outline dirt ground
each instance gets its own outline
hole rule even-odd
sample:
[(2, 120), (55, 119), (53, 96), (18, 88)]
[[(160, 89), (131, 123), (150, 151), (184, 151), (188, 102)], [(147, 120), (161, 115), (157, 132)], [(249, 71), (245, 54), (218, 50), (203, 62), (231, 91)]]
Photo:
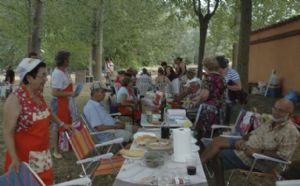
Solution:
[[(75, 163), (76, 159), (73, 153), (64, 153), (64, 158), (60, 160), (54, 159), (55, 183), (68, 180), (72, 178), (77, 178), (80, 173), (81, 168)], [(263, 113), (270, 113), (272, 105), (276, 99), (273, 98), (265, 97), (258, 95), (250, 95), (250, 98), (247, 107), (250, 108), (256, 107), (258, 112)], [(3, 106), (4, 102), (2, 100), (0, 103), (0, 156), (0, 164), (1, 168), (0, 171), (0, 175), (3, 174), (3, 166), (4, 160), (5, 146), (3, 140), (3, 131), (2, 133), (3, 125)], [(250, 180), (251, 185), (264, 186), (270, 186), (274, 185), (274, 179), (263, 177), (253, 176)], [(113, 184), (115, 176), (111, 175), (103, 176), (98, 178), (94, 180), (94, 185), (98, 185), (109, 186)], [(81, 95), (77, 99), (77, 103), (82, 112), (83, 104), (89, 99), (89, 93), (88, 86), (85, 86)], [(242, 185), (242, 182), (245, 177), (240, 173), (238, 173), (233, 176), (232, 180), (232, 184), (237, 186)], [(300, 145), (298, 145), (296, 152), (294, 155), (292, 160), (296, 160), (300, 161)], [(45, 96), (48, 103), (50, 99), (50, 90), (48, 86), (46, 86), (45, 91)], [(300, 113), (300, 107), (298, 104), (296, 111), (296, 113)], [(209, 185), (213, 185), (214, 181), (209, 179)], [(234, 114), (238, 113), (239, 108), (234, 109)], [(226, 175), (228, 178), (229, 172), (225, 172)]]

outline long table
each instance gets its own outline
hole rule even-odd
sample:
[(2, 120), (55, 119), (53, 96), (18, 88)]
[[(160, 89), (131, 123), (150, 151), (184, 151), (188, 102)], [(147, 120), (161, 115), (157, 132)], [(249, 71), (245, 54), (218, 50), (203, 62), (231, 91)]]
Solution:
[[(124, 163), (117, 176), (113, 185), (116, 186), (136, 186), (157, 185), (157, 178), (162, 175), (167, 175), (172, 179), (177, 176), (178, 177), (184, 177), (190, 179), (190, 184), (186, 184), (184, 185), (199, 186), (206, 186), (208, 185), (207, 181), (198, 153), (195, 152), (194, 156), (198, 157), (197, 163), (196, 168), (197, 166), (197, 171), (196, 175), (191, 176), (187, 175), (186, 164), (173, 161), (170, 154), (166, 154), (164, 165), (156, 168), (149, 168), (143, 163), (143, 159), (126, 159)], [(148, 129), (145, 128), (138, 131), (145, 132), (149, 132), (149, 131), (154, 133), (158, 136), (160, 136), (160, 129), (156, 128)], [(137, 148), (136, 142), (132, 142), (131, 149)]]

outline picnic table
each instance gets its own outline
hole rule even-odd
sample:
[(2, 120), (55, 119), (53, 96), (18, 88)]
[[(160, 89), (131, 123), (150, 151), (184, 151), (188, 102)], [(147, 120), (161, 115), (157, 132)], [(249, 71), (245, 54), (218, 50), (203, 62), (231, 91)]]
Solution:
[[(157, 185), (159, 177), (165, 176), (169, 178), (170, 183), (166, 185), (174, 185), (170, 182), (174, 182), (175, 177), (183, 178), (189, 181), (183, 185), (200, 186), (206, 186), (208, 185), (206, 177), (199, 157), (198, 152), (194, 152), (193, 156), (197, 157), (196, 168), (196, 175), (191, 176), (187, 174), (186, 163), (176, 162), (172, 160), (172, 153), (165, 153), (164, 164), (161, 166), (154, 168), (150, 168), (145, 165), (143, 158), (128, 158), (126, 159), (117, 176), (113, 185), (116, 186), (136, 186)], [(158, 137), (160, 137), (160, 128), (143, 128), (137, 132), (150, 133), (154, 133)], [(134, 141), (129, 149), (142, 148)]]

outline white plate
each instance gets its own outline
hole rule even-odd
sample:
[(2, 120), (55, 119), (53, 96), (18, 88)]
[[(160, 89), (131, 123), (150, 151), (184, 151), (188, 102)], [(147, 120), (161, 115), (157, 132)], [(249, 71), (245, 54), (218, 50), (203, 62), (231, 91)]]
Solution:
[(122, 155), (125, 159), (134, 160), (139, 160), (143, 158), (143, 156), (141, 157), (133, 157)]
[(196, 145), (193, 145), (192, 148), (192, 152), (198, 152), (200, 149), (200, 147)]
[(191, 139), (191, 143), (195, 144), (197, 141), (193, 136)]
[(148, 135), (155, 137), (156, 136), (155, 133), (149, 132), (138, 132), (134, 134), (133, 138), (136, 139), (136, 138), (141, 136)]

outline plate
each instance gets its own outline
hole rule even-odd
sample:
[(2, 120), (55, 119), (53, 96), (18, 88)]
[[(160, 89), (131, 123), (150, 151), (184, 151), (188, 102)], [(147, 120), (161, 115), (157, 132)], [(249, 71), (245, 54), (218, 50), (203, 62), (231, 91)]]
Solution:
[(193, 136), (191, 139), (191, 143), (195, 144), (197, 141)]
[(200, 149), (200, 147), (196, 145), (193, 145), (191, 149), (192, 149), (192, 152), (198, 152)]
[(150, 149), (151, 150), (170, 150), (172, 149), (172, 145), (170, 141), (171, 140), (163, 139), (159, 139), (161, 140), (152, 141), (154, 142), (149, 142), (146, 144), (146, 148)]
[(122, 154), (123, 158), (131, 160), (139, 160), (143, 158), (144, 157), (134, 157), (123, 155)]
[(136, 139), (138, 137), (147, 135), (155, 137), (156, 136), (155, 133), (149, 132), (138, 132), (134, 134), (133, 138)]
[(121, 151), (120, 149), (120, 154), (125, 157), (134, 158), (140, 158), (144, 157), (145, 151), (146, 150), (140, 149), (128, 149), (130, 150), (126, 149), (122, 149)]

